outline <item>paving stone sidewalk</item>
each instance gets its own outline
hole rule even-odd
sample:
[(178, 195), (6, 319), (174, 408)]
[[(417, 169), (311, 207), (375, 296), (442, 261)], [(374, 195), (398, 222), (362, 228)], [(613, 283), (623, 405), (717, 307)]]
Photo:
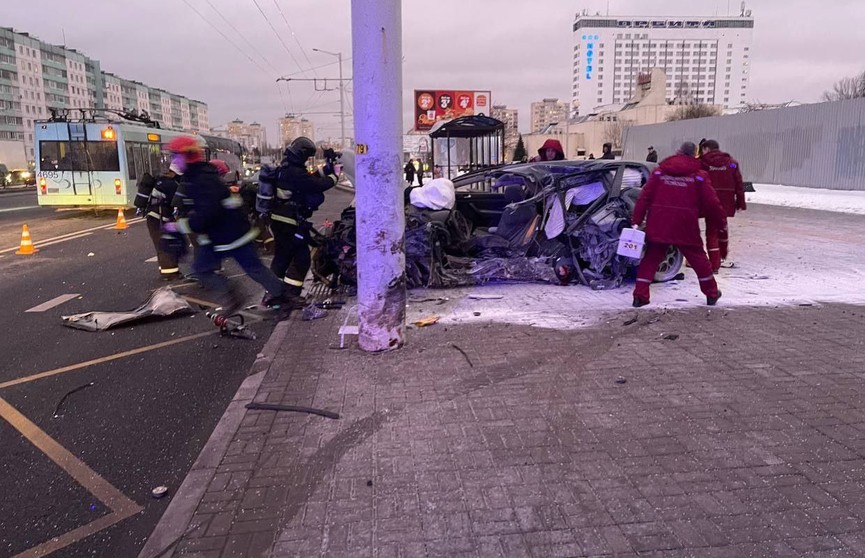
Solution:
[(174, 496), (192, 515), (173, 514), (182, 536), (163, 556), (201, 557), (314, 556), (861, 556), (865, 548), (865, 308), (835, 305), (732, 310), (699, 308), (675, 312), (647, 309), (622, 312), (621, 318), (592, 329), (561, 331), (501, 324), (439, 325), (410, 330), (405, 348), (386, 354), (365, 354), (355, 347), (338, 351), (339, 313), (314, 322), (289, 321), (254, 398), (258, 401), (310, 406), (340, 413), (339, 420), (295, 413), (246, 410), (223, 455), (210, 456), (215, 475), (202, 481), (200, 500)]

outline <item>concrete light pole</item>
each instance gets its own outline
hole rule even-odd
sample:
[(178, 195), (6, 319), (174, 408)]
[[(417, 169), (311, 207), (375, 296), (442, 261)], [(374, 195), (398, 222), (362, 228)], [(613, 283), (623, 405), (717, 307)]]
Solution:
[(357, 227), (359, 344), (364, 351), (380, 351), (398, 348), (404, 344), (406, 295), (405, 274), (405, 218), (402, 200), (401, 152), (402, 148), (402, 85), (401, 0), (352, 0), (352, 32), (356, 158), (356, 216)]
[(344, 94), (344, 86), (342, 66), (342, 52), (335, 53), (320, 49), (312, 48), (313, 51), (335, 56), (338, 58), (339, 66), (339, 82), (340, 104), (341, 141), (340, 149), (347, 149), (346, 141), (345, 128)]

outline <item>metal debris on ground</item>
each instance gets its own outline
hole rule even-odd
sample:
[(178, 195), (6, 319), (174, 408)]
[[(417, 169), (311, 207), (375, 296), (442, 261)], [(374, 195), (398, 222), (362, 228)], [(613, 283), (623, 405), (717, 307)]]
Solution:
[(246, 405), (246, 409), (253, 410), (267, 410), (278, 411), (299, 412), (313, 414), (327, 418), (336, 419), (340, 418), (339, 414), (331, 411), (323, 410), (309, 407), (299, 406), (268, 403), (251, 402)]
[(310, 304), (303, 308), (302, 312), (301, 317), (303, 321), (310, 321), (322, 318), (327, 316), (327, 310), (318, 307), (314, 304)]
[(676, 340), (680, 337), (679, 336), (678, 334), (668, 334), (663, 336), (663, 339), (668, 340)]
[(115, 327), (119, 325), (142, 320), (152, 317), (167, 317), (177, 314), (194, 313), (194, 310), (186, 300), (181, 297), (169, 287), (162, 287), (153, 292), (149, 299), (145, 303), (134, 310), (125, 312), (90, 312), (66, 316), (62, 316), (63, 324), (69, 327), (91, 331), (100, 331)]
[(505, 298), (503, 295), (493, 294), (469, 294), (466, 298), (477, 300), (497, 300)]
[(473, 368), (473, 364), (467, 353), (461, 348), (455, 344), (451, 343), (451, 346), (462, 354), (471, 368), (472, 366)]
[(61, 417), (62, 415), (58, 414), (61, 407), (68, 397), (73, 394), (84, 389), (94, 386), (94, 382), (90, 382), (79, 386), (67, 392), (60, 400), (56, 406), (53, 414), (52, 418), (56, 419)]
[(430, 317), (423, 318), (419, 320), (412, 322), (414, 326), (420, 327), (424, 327), (436, 324), (440, 318), (439, 316), (428, 316)]
[(638, 316), (634, 316), (634, 317), (630, 319), (623, 323), (623, 326), (626, 326), (631, 325), (637, 322), (638, 320)]
[(626, 378), (622, 376), (618, 376), (615, 381), (616, 384), (624, 384), (627, 382)]
[(408, 299), (407, 302), (408, 304), (412, 304), (430, 302), (435, 302), (438, 304), (443, 304), (449, 301), (449, 297), (438, 297), (434, 298), (412, 299)]
[(239, 314), (229, 316), (225, 316), (214, 312), (206, 312), (206, 315), (219, 330), (221, 335), (241, 338), (255, 340), (256, 336), (254, 332), (247, 327), (243, 316)]
[(168, 489), (166, 486), (158, 486), (151, 490), (152, 498), (159, 499), (167, 495)]

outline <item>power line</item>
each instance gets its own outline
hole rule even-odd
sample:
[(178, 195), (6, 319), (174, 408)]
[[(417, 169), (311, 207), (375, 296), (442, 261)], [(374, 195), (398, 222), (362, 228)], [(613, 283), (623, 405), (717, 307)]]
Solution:
[(303, 70), (303, 68), (294, 55), (288, 47), (282, 38), (268, 18), (260, 6), (257, 0), (251, 0), (256, 7), (263, 18), (276, 36), (279, 41), (288, 54), (289, 54), (299, 69)]
[(264, 68), (261, 64), (256, 61), (238, 46), (235, 42), (212, 23), (205, 18), (188, 0), (183, 0), (186, 5), (194, 12), (197, 14), (200, 19), (209, 25), (215, 30), (227, 41), (235, 48), (235, 50), (244, 56), (264, 73), (270, 75), (268, 70)]
[(272, 69), (274, 73), (279, 74), (279, 71), (242, 33), (230, 22), (210, 0), (205, 0), (207, 4), (211, 7), (213, 11), (217, 13), (222, 19), (251, 49), (258, 56)]
[[(303, 47), (289, 22), (288, 21), (282, 9), (277, 0), (273, 0), (279, 12), (289, 31), (300, 49), (306, 60), (308, 65), (312, 67), (311, 61), (306, 51)], [(313, 74), (317, 77), (317, 75), (314, 68), (310, 68), (313, 70)]]

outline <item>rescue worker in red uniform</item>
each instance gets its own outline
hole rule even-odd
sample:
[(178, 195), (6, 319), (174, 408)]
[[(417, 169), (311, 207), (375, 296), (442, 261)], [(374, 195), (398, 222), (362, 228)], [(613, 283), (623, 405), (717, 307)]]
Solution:
[(720, 230), (726, 229), (726, 216), (717, 195), (711, 186), (708, 175), (702, 169), (701, 161), (695, 157), (696, 147), (692, 142), (685, 142), (676, 154), (663, 160), (645, 185), (635, 206), (631, 222), (635, 228), (646, 220), (646, 251), (638, 269), (637, 280), (633, 295), (633, 307), (642, 307), (650, 302), (650, 287), (659, 265), (666, 255), (669, 245), (676, 246), (697, 274), (701, 290), (706, 296), (708, 305), (715, 305), (721, 294), (714, 277), (710, 263), (703, 246), (699, 223), (700, 216), (705, 214), (707, 221)]
[[(703, 168), (709, 175), (711, 183), (725, 211), (727, 217), (734, 217), (737, 209), (747, 210), (743, 181), (739, 165), (729, 154), (720, 150), (719, 143), (715, 140), (705, 140), (701, 146), (702, 154), (700, 158)], [(721, 231), (715, 227), (711, 227), (707, 220), (706, 235), (706, 243), (710, 262), (714, 272), (718, 272), (722, 262), (728, 258), (729, 231)]]

